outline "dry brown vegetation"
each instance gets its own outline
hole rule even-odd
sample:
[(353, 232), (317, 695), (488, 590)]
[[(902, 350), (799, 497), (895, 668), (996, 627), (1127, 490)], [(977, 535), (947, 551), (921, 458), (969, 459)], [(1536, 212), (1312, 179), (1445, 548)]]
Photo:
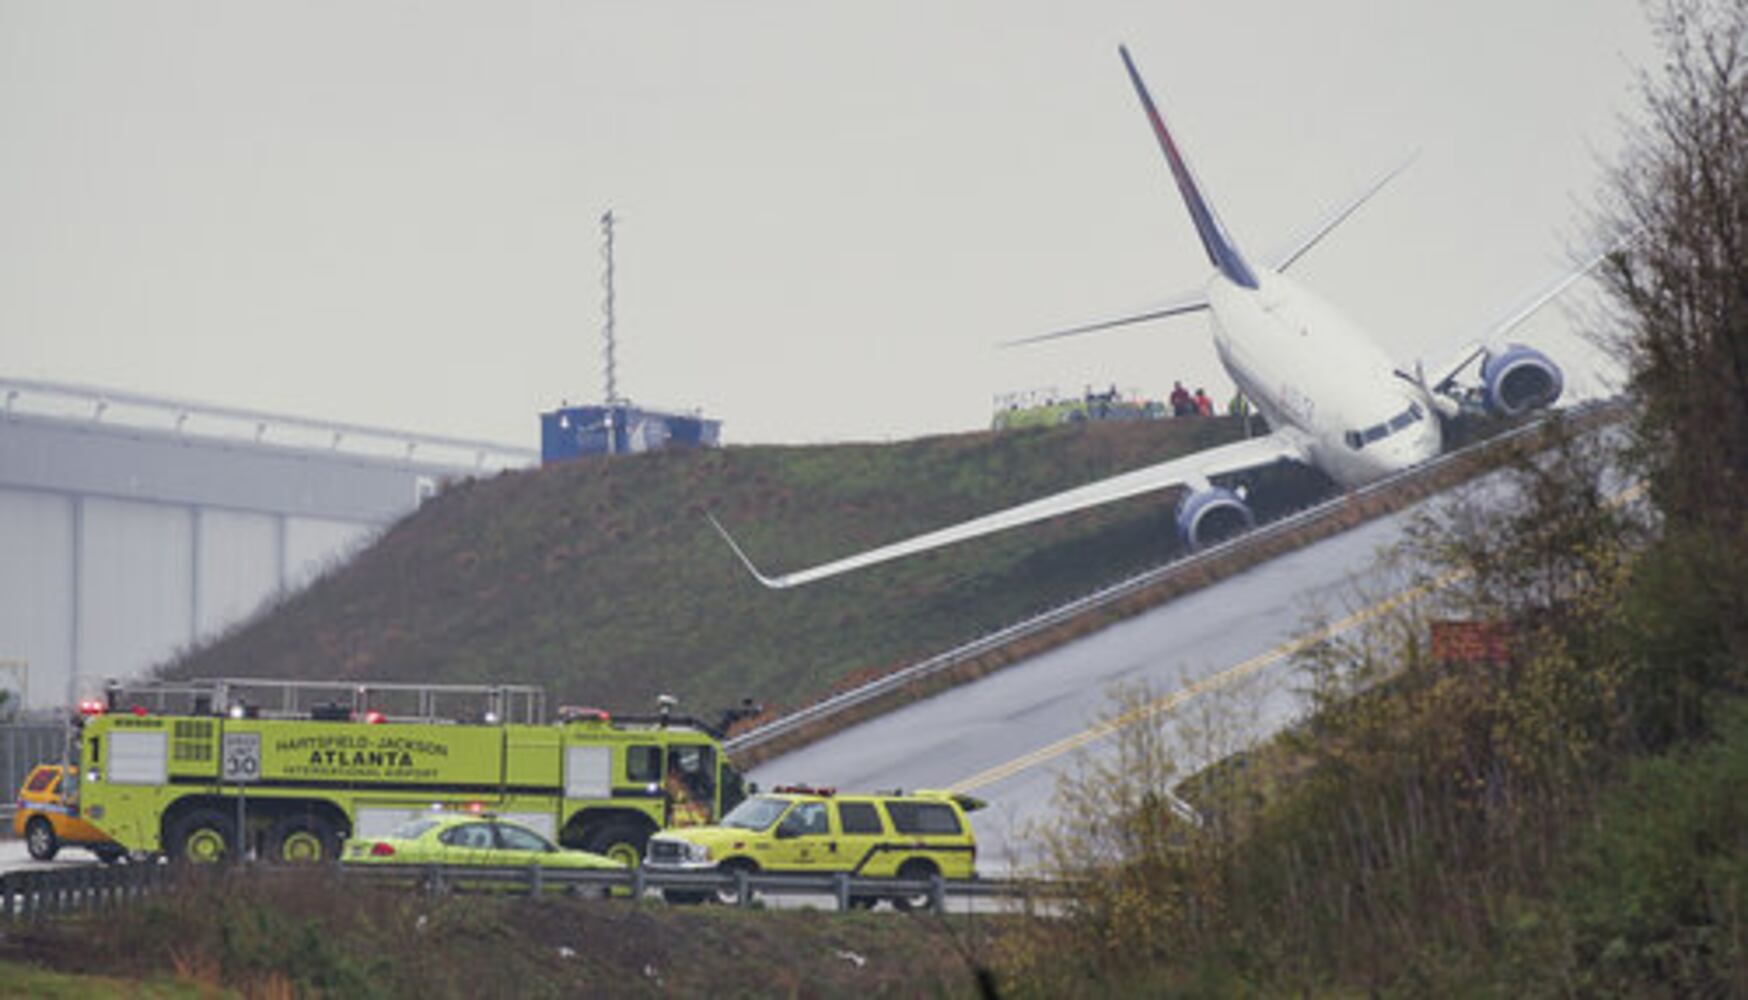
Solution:
[[(1609, 228), (1638, 236), (1604, 266), (1620, 324), (1608, 333), (1630, 360), (1636, 416), (1622, 451), (1593, 436), (1566, 434), (1549, 453), (1519, 463), (1514, 500), (1460, 496), (1417, 524), (1402, 555), (1403, 584), (1439, 584), (1439, 603), (1377, 620), (1370, 629), (1307, 649), (1299, 663), (1315, 709), (1299, 727), (1180, 786), (1182, 721), (1157, 717), (1121, 731), (1114, 762), (1087, 766), (1064, 782), (1062, 821), (1044, 841), (1055, 869), (1088, 885), (1065, 920), (1040, 920), (1003, 941), (1004, 982), (1041, 996), (1125, 993), (1748, 996), (1748, 522), (1748, 124), (1748, 7), (1725, 0), (1667, 0), (1652, 13), (1667, 60), (1645, 79), (1646, 113), (1608, 199)], [(1461, 662), (1433, 657), (1428, 647), (1428, 614), (1476, 620), (1508, 639), (1499, 655)], [(1187, 825), (1165, 808), (1174, 789), (1196, 800), (1208, 822)], [(1151, 704), (1151, 692), (1127, 692), (1125, 706)]]
[(280, 871), (191, 876), (168, 892), (130, 909), (16, 929), (0, 934), (0, 958), (93, 975), (174, 982), (257, 997), (471, 997), (668, 996), (778, 997), (976, 995), (974, 957), (994, 923), (935, 917), (670, 907), (657, 903), (483, 896), (426, 896), (413, 891), (364, 887), (319, 873)]

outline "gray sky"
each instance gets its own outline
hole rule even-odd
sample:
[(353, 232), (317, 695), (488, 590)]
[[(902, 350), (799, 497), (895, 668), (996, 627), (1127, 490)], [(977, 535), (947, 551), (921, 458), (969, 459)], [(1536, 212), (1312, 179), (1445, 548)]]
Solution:
[[(1633, 74), (1653, 53), (1636, 0), (1185, 2), (502, 2), (0, 0), (0, 374), (102, 385), (317, 417), (537, 445), (537, 411), (602, 396), (600, 213), (618, 213), (619, 386), (645, 405), (704, 408), (732, 443), (896, 438), (986, 426), (997, 391), (1112, 384), (1162, 394), (1175, 378), (1227, 393), (1200, 316), (1026, 349), (997, 350), (995, 342), (1133, 310), (1205, 279), (1208, 267), (1114, 52), (1125, 41), (1232, 231), (1258, 257), (1415, 147), (1417, 165), (1294, 269), (1407, 361), (1475, 333), (1563, 266), (1632, 98)], [(1557, 309), (1522, 331), (1569, 351)]]

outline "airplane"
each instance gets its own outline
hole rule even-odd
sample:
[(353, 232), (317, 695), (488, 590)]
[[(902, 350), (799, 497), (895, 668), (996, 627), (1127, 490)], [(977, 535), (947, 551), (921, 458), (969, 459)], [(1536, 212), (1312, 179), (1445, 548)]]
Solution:
[[(1315, 466), (1345, 489), (1373, 482), (1434, 458), (1444, 449), (1441, 421), (1478, 407), (1509, 417), (1555, 404), (1563, 389), (1563, 372), (1545, 353), (1521, 343), (1501, 343), (1501, 338), (1604, 259), (1605, 250), (1546, 287), (1440, 365), (1407, 370), (1392, 363), (1373, 338), (1318, 296), (1283, 273), (1409, 164), (1405, 161), (1377, 179), (1260, 266), (1241, 252), (1210, 203), (1124, 45), (1118, 52), (1214, 272), (1203, 287), (1175, 296), (1147, 312), (1026, 338), (1020, 344), (1071, 336), (1200, 311), (1208, 311), (1214, 344), (1224, 369), (1272, 429), (1265, 435), (1183, 456), (807, 569), (775, 576), (762, 573), (730, 533), (710, 514), (705, 515), (755, 580), (772, 589), (795, 587), (898, 558), (1138, 495), (1179, 487), (1185, 490), (1175, 513), (1180, 536), (1191, 549), (1207, 547), (1255, 527), (1243, 490), (1217, 485), (1212, 481), (1285, 461)], [(1472, 370), (1479, 380), (1458, 381)]]

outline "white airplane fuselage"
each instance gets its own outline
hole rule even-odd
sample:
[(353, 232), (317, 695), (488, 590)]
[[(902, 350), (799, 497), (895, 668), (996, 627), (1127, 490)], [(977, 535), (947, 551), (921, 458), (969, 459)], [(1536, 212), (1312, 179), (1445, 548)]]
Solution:
[(1273, 428), (1291, 427), (1305, 436), (1310, 460), (1345, 488), (1369, 483), (1434, 457), (1443, 449), (1439, 422), (1425, 393), (1397, 374), (1386, 355), (1364, 331), (1327, 302), (1285, 276), (1259, 268), (1257, 289), (1243, 288), (1216, 272), (1207, 288), (1214, 345), (1228, 374)]
[[(1524, 345), (1508, 345), (1498, 354), (1483, 345), (1466, 346), (1451, 365), (1435, 368), (1430, 381), (1419, 364), (1411, 377), (1396, 368), (1377, 342), (1340, 311), (1275, 268), (1284, 270), (1403, 168), (1397, 166), (1267, 265), (1254, 264), (1236, 246), (1199, 184), (1125, 47), (1118, 51), (1214, 273), (1201, 293), (1182, 294), (1148, 312), (1058, 331), (1013, 343), (1042, 341), (1207, 310), (1215, 349), (1231, 379), (1269, 424), (1271, 432), (1172, 458), (794, 572), (765, 576), (715, 518), (710, 521), (751, 574), (768, 588), (788, 588), (1062, 515), (1169, 489), (1181, 490), (1175, 516), (1180, 537), (1191, 547), (1214, 543), (1248, 530), (1256, 523), (1243, 491), (1220, 481), (1282, 462), (1303, 462), (1318, 468), (1344, 489), (1363, 486), (1439, 456), (1443, 448), (1441, 416), (1456, 416), (1465, 401), (1448, 392), (1460, 370), (1479, 361), (1481, 385), (1470, 391), (1490, 410), (1509, 416), (1554, 403), (1562, 384), (1559, 370), (1548, 357)], [(1510, 317), (1494, 334), (1510, 328), (1602, 258), (1598, 256)]]

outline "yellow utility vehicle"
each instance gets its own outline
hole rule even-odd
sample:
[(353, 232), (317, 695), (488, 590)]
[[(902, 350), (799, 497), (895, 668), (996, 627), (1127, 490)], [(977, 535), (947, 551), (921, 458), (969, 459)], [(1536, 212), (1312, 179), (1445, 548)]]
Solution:
[[(782, 785), (771, 792), (749, 797), (725, 816), (719, 825), (668, 831), (650, 838), (645, 864), (649, 871), (815, 873), (845, 872), (855, 877), (924, 880), (936, 875), (953, 880), (975, 877), (976, 840), (966, 814), (985, 805), (971, 796), (935, 791), (838, 794), (834, 789)], [(903, 911), (927, 897), (895, 892), (852, 894), (851, 905), (870, 909), (884, 898)], [(707, 894), (668, 889), (666, 896), (672, 902), (698, 902)]]
[(126, 850), (82, 817), (78, 791), (78, 768), (70, 765), (44, 764), (33, 769), (23, 782), (16, 801), (13, 823), (14, 833), (25, 840), (29, 855), (40, 861), (52, 861), (62, 848), (70, 846), (90, 849), (104, 864), (112, 863), (125, 856)]

